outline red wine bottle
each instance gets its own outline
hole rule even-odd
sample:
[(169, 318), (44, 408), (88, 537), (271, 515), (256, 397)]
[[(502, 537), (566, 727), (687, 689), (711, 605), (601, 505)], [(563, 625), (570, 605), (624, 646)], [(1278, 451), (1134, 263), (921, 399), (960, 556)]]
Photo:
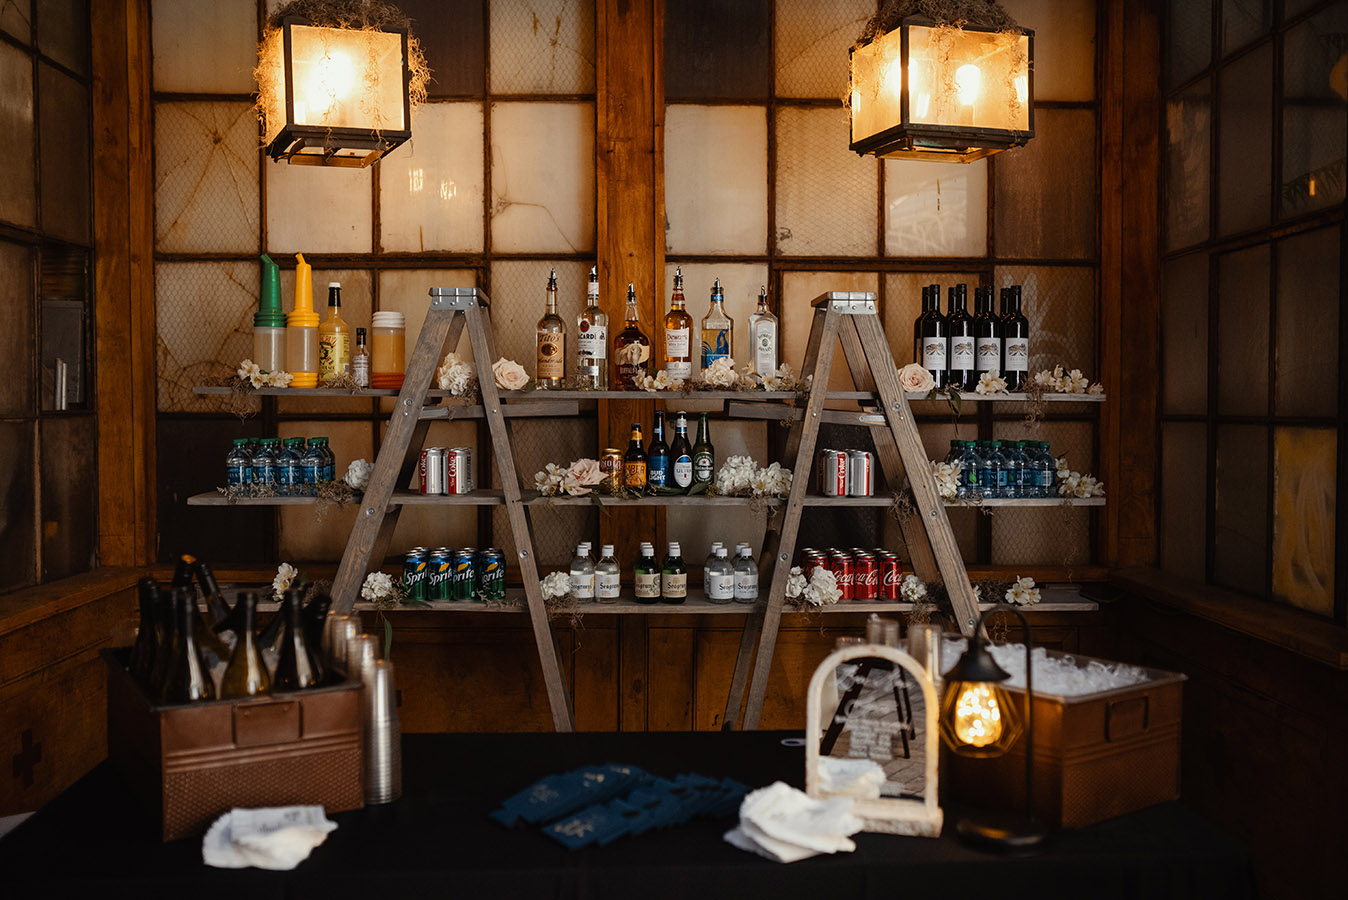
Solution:
[(931, 285), (923, 290), (923, 311), (915, 323), (915, 358), (932, 376), (937, 387), (943, 387), (947, 382), (949, 336), (947, 319), (940, 313), (940, 285)]
[(1017, 285), (1009, 288), (1008, 303), (1008, 313), (1003, 323), (1003, 374), (1009, 392), (1024, 392), (1029, 384), (1028, 370), (1029, 366), (1029, 325), (1028, 320), (1021, 311), (1021, 287)]
[(961, 391), (972, 391), (977, 383), (976, 350), (976, 339), (973, 318), (967, 313), (967, 288), (964, 283), (949, 287), (947, 324), (949, 337), (949, 384)]

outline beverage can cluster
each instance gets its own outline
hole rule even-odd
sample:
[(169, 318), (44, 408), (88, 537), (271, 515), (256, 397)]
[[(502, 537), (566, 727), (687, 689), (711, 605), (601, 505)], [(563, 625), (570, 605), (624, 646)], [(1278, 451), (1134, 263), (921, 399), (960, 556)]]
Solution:
[(904, 571), (897, 554), (889, 550), (857, 548), (823, 550), (804, 547), (800, 552), (800, 563), (806, 578), (811, 577), (815, 569), (822, 566), (834, 575), (841, 594), (840, 601), (896, 601), (900, 599), (900, 590)]

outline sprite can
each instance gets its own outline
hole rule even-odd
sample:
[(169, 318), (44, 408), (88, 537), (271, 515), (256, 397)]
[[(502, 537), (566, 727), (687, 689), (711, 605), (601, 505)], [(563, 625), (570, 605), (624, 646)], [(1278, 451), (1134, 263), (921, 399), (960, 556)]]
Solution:
[(410, 600), (426, 600), (428, 593), (428, 555), (424, 548), (417, 547), (407, 552), (404, 559), (402, 581), (406, 598)]
[(479, 573), (480, 589), (484, 599), (490, 601), (503, 601), (505, 597), (505, 557), (503, 551), (496, 548), (490, 548), (479, 553)]
[(451, 599), (457, 601), (476, 600), (477, 588), (477, 552), (472, 549), (460, 549), (453, 554)]
[(446, 601), (451, 599), (452, 561), (450, 553), (447, 549), (441, 548), (429, 553), (427, 559), (427, 592), (426, 599), (430, 601)]

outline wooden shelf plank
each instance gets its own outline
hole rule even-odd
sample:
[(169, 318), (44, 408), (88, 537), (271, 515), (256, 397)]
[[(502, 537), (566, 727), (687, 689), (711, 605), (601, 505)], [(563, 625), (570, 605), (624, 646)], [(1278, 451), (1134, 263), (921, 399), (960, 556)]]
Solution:
[(302, 497), (290, 497), (282, 496), (261, 498), (257, 497), (238, 498), (232, 501), (219, 492), (208, 492), (189, 496), (186, 502), (188, 506), (288, 506), (311, 505), (315, 502), (315, 498), (310, 496)]
[[(251, 393), (262, 396), (293, 397), (291, 398), (332, 397), (355, 398), (397, 397), (400, 391), (394, 389), (375, 389), (371, 388), (354, 390), (342, 388), (286, 388), (264, 387), (252, 389)], [(193, 388), (193, 392), (198, 395), (227, 395), (232, 393), (233, 389), (229, 387), (198, 385)]]
[(395, 491), (390, 501), (390, 505), (429, 505), (480, 506), (505, 505), (504, 495), (502, 489), (482, 489), (466, 494), (453, 494), (447, 495), (425, 494), (415, 491), (401, 489)]
[[(759, 498), (695, 495), (646, 496), (633, 499), (625, 499), (601, 494), (598, 498), (599, 505), (606, 507), (641, 507), (702, 506), (745, 507), (755, 503), (765, 506), (782, 506), (785, 501), (778, 498)], [(536, 506), (556, 505), (561, 506), (592, 506), (596, 504), (595, 495), (545, 497), (531, 490), (523, 492), (525, 505)]]
[[(986, 499), (979, 501), (946, 501), (942, 504), (948, 508), (976, 508), (981, 507), (1004, 508), (1055, 507), (1094, 507), (1106, 505), (1106, 498), (1077, 498), (1053, 497), (1018, 499), (1002, 498)], [(889, 496), (857, 497), (839, 497), (811, 495), (804, 499), (804, 506), (861, 507), (890, 507), (893, 503), (893, 498)]]

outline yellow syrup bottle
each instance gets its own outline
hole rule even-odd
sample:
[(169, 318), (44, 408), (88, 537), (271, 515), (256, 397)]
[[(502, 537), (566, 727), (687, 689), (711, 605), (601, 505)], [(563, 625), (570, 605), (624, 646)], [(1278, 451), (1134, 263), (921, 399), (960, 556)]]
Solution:
[(319, 368), (319, 316), (313, 309), (312, 270), (301, 254), (296, 254), (297, 264), (295, 280), (295, 297), (292, 312), (287, 316), (286, 339), (286, 360), (293, 378), (290, 386), (294, 388), (314, 388), (318, 386)]
[(319, 328), (319, 384), (351, 373), (351, 327), (341, 318), (341, 283), (333, 282), (328, 284), (328, 317)]

